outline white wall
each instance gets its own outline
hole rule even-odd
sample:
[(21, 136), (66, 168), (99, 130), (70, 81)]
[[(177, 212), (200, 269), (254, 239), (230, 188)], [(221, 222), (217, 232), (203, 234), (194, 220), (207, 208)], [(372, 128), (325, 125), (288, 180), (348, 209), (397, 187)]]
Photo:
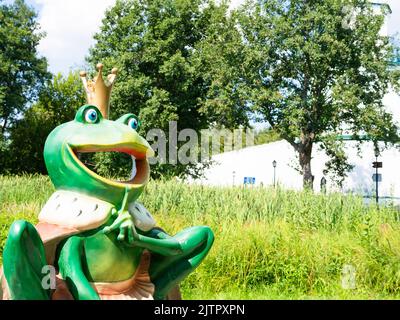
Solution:
[[(213, 156), (214, 165), (205, 171), (204, 178), (199, 179), (191, 182), (203, 184), (227, 186), (236, 185), (242, 185), (244, 177), (256, 177), (256, 186), (261, 184), (265, 186), (272, 185), (274, 173), (272, 163), (274, 159), (277, 163), (276, 172), (277, 183), (286, 188), (302, 190), (302, 177), (296, 169), (298, 162), (295, 151), (290, 144), (283, 140), (276, 142), (242, 149)], [(375, 185), (371, 176), (376, 172), (371, 163), (375, 160), (373, 144), (366, 141), (361, 147), (361, 156), (357, 154), (356, 142), (348, 141), (344, 145), (351, 164), (355, 166), (343, 183), (343, 192), (353, 192), (364, 195), (374, 195)], [(390, 197), (400, 197), (400, 170), (399, 165), (400, 151), (393, 147), (382, 152), (378, 160), (383, 162), (383, 168), (378, 170), (382, 175), (382, 181), (379, 185), (380, 195)], [(323, 151), (319, 150), (319, 145), (315, 144), (312, 162), (312, 169), (314, 177), (314, 187), (315, 191), (320, 191), (320, 183), (327, 158)], [(338, 190), (331, 179), (327, 176), (328, 183), (328, 190)], [(235, 170), (235, 177), (232, 176)]]

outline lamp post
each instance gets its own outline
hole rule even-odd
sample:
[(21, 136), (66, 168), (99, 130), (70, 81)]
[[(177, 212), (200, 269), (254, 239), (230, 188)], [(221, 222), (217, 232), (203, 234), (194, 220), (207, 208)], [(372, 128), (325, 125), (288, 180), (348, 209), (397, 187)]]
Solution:
[(274, 189), (276, 186), (276, 168), (277, 164), (276, 160), (273, 160), (272, 164), (274, 169), (274, 174), (273, 181)]
[(327, 181), (325, 177), (322, 177), (320, 183), (320, 188), (321, 192), (325, 194), (326, 192), (326, 187)]

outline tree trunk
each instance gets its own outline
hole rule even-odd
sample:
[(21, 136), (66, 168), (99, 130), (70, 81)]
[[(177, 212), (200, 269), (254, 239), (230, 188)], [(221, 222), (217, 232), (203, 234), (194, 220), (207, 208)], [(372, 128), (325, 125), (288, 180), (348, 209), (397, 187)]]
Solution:
[(305, 140), (305, 141), (300, 144), (298, 152), (299, 152), (299, 158), (303, 176), (303, 188), (313, 190), (313, 182), (314, 178), (312, 174), (311, 165), (311, 160), (313, 143), (310, 138)]

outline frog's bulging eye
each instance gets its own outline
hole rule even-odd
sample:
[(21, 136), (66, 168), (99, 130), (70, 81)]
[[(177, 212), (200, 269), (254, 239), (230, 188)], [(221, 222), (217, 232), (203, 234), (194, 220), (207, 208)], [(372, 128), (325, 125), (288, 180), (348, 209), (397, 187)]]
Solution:
[(139, 130), (138, 129), (140, 125), (139, 121), (135, 118), (131, 118), (128, 122), (128, 126), (133, 129), (135, 130)]
[(141, 125), (141, 121), (139, 120), (137, 116), (131, 113), (129, 113), (122, 116), (118, 119), (116, 121), (123, 124), (136, 131), (138, 131)]
[(97, 121), (98, 117), (97, 111), (94, 109), (88, 109), (85, 113), (85, 121), (89, 123), (95, 123)]

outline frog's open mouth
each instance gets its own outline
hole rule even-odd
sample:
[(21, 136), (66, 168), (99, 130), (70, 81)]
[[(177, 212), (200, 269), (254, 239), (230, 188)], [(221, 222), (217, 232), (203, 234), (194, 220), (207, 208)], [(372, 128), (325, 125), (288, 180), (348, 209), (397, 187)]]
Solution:
[[(127, 148), (123, 146), (116, 147), (110, 148), (99, 146), (95, 146), (91, 146), (77, 147), (70, 147), (70, 150), (77, 163), (87, 171), (91, 175), (100, 180), (106, 181), (111, 184), (114, 183), (126, 185), (141, 185), (146, 184), (149, 178), (149, 164), (147, 160), (148, 152), (142, 152), (135, 149)], [(90, 169), (88, 165), (83, 161), (81, 159), (81, 155), (84, 153), (96, 153), (99, 152), (116, 152), (123, 153), (130, 156), (132, 161), (132, 167), (129, 179), (124, 181), (118, 181), (109, 179), (101, 176), (97, 173)]]

